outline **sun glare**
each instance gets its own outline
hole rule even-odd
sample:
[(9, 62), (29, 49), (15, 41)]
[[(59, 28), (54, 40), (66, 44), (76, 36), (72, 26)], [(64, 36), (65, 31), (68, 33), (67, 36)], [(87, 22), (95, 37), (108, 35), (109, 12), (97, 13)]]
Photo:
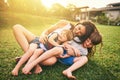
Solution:
[(48, 8), (52, 8), (50, 7), (57, 1), (55, 0), (41, 0), (43, 5)]
[(51, 8), (54, 3), (58, 3), (64, 6), (64, 8), (67, 4), (68, 3), (64, 0), (41, 0), (43, 5), (48, 8)]

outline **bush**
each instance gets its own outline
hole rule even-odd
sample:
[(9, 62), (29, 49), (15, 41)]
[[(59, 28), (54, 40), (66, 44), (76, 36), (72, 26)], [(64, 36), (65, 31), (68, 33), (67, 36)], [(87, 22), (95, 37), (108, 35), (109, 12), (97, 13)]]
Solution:
[(103, 12), (99, 17), (98, 15), (97, 21), (98, 23), (103, 24), (108, 24), (108, 19)]

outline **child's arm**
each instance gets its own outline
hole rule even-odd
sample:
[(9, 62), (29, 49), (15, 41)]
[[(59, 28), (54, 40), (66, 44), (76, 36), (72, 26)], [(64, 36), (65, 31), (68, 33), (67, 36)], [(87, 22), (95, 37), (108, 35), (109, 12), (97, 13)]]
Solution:
[(66, 58), (72, 56), (68, 54), (64, 54), (66, 55), (60, 55), (59, 58)]
[(64, 49), (65, 47), (67, 51), (68, 49), (67, 54), (68, 54), (72, 56), (80, 56), (80, 51), (74, 47), (67, 43), (64, 43)]
[(48, 42), (54, 46), (59, 46), (59, 45), (55, 40), (58, 36), (58, 34), (56, 33), (52, 33), (54, 34), (50, 35), (49, 39), (48, 37)]

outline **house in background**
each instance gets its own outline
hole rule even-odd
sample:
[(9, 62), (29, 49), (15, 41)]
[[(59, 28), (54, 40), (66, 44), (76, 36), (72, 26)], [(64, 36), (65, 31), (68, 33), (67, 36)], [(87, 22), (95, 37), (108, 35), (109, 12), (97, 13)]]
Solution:
[(108, 24), (112, 24), (109, 22), (114, 22), (114, 24), (119, 25), (120, 25), (120, 3), (110, 3), (112, 4), (108, 4), (105, 11), (106, 16), (109, 20), (108, 19)]
[(105, 6), (107, 7), (99, 8), (95, 8), (89, 9), (89, 7), (85, 6), (86, 7), (75, 8), (78, 10), (79, 8), (79, 15), (78, 12), (76, 16), (75, 14), (75, 20), (95, 20), (97, 22), (98, 17), (102, 16), (100, 15), (104, 13), (105, 16), (107, 21), (106, 20), (107, 24), (120, 25), (120, 2), (117, 3), (112, 3)]
[(86, 9), (90, 8), (88, 6), (84, 6), (84, 7), (75, 8), (74, 11), (75, 9), (74, 18), (76, 21), (84, 20), (88, 20), (88, 10)]

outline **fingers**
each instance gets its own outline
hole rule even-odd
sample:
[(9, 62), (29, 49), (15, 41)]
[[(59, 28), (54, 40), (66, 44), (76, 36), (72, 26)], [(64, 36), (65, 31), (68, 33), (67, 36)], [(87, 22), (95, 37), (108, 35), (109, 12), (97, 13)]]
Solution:
[(46, 35), (41, 35), (39, 41), (43, 43), (43, 44), (47, 42), (48, 40), (48, 36)]

